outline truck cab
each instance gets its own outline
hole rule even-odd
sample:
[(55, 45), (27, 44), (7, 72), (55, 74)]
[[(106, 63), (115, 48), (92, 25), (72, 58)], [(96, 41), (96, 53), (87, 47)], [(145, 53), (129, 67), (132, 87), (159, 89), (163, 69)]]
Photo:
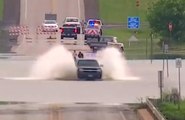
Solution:
[(96, 59), (79, 59), (77, 60), (76, 61), (77, 71), (77, 75), (78, 79), (83, 80), (83, 79), (88, 80), (101, 80), (102, 78), (102, 71), (101, 67), (102, 67), (98, 62)]
[(69, 24), (71, 25), (65, 24), (61, 27), (60, 26), (61, 35), (61, 39), (66, 38), (72, 38), (77, 39), (77, 27), (75, 25)]

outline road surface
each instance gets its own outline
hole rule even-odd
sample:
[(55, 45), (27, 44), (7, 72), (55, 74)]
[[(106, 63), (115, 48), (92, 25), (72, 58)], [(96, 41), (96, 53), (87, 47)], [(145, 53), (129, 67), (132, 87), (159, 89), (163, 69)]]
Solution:
[[(154, 60), (152, 65), (149, 60), (131, 60), (127, 61), (127, 65), (133, 75), (128, 78), (124, 78), (127, 80), (119, 81), (85, 81), (56, 81), (52, 80), (48, 81), (44, 80), (23, 80), (25, 79), (19, 80), (6, 80), (0, 79), (0, 95), (2, 101), (13, 101), (44, 102), (58, 103), (85, 102), (110, 103), (127, 103), (140, 102), (141, 98), (145, 99), (147, 97), (159, 97), (158, 76), (157, 72), (162, 69), (162, 61)], [(35, 60), (31, 60), (24, 58), (12, 58), (8, 60), (1, 60), (0, 63), (1, 68), (0, 71), (0, 77), (24, 77), (28, 76), (29, 72), (29, 68), (30, 68), (34, 61)], [(169, 78), (166, 77), (166, 71), (165, 74), (165, 86), (164, 90), (168, 90), (170, 88), (174, 87), (178, 88), (178, 74), (177, 69), (175, 66), (175, 60), (170, 60), (169, 63)], [(182, 95), (185, 96), (185, 75), (183, 74), (185, 71), (185, 63), (183, 60), (183, 66), (181, 70), (181, 87)], [(141, 79), (136, 81), (130, 80), (133, 76), (139, 78)]]
[[(44, 35), (39, 32), (39, 34), (36, 34), (38, 26), (42, 25), (44, 18), (45, 13), (50, 13), (57, 14), (57, 21), (59, 25), (60, 26), (61, 26), (64, 19), (68, 16), (75, 16), (84, 19), (84, 4), (83, 0), (38, 0), (21, 0), (21, 8), (20, 25), (27, 25), (29, 28), (29, 34), (27, 35), (20, 35), (18, 41), (18, 45), (13, 47), (12, 51), (22, 55), (39, 55), (45, 52), (54, 45), (59, 44), (61, 44), (60, 36), (60, 32), (56, 33), (56, 35), (52, 35), (48, 34)], [(89, 50), (89, 46), (80, 46), (81, 49)], [(78, 41), (83, 41), (83, 37), (84, 36), (80, 35), (78, 37)], [(78, 46), (67, 46), (67, 48), (74, 49)], [(50, 36), (55, 39), (46, 39), (50, 37)]]
[[(128, 120), (132, 119), (133, 120), (137, 120), (136, 117), (136, 115), (133, 115), (133, 109), (129, 107), (131, 106), (125, 105), (110, 105), (88, 104), (59, 105), (31, 105), (27, 104), (29, 105), (17, 105), (1, 106), (0, 113), (0, 119), (5, 120), (31, 120), (74, 120), (78, 119), (83, 120), (100, 120), (104, 119), (109, 120), (115, 119), (113, 120)], [(8, 108), (12, 108), (11, 110), (7, 110)]]

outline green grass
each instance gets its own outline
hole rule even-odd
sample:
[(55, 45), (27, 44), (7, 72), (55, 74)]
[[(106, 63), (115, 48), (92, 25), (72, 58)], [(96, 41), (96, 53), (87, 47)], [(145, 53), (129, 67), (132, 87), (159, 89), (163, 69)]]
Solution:
[[(150, 58), (151, 56), (151, 46), (150, 37), (149, 35), (151, 30), (150, 30), (149, 26), (142, 26), (142, 23), (147, 23), (147, 17), (146, 19), (147, 9), (149, 4), (155, 0), (140, 0), (140, 6), (136, 8), (136, 0), (99, 0), (100, 16), (104, 23), (110, 23), (127, 24), (127, 17), (130, 16), (139, 16), (141, 20), (141, 25), (139, 30), (135, 30), (138, 32), (134, 35), (138, 38), (138, 42), (132, 42), (130, 46), (129, 45), (128, 39), (133, 35), (134, 31), (123, 27), (122, 29), (110, 28), (112, 29), (104, 29), (103, 32), (104, 35), (109, 35), (118, 37), (119, 42), (123, 42), (125, 47), (125, 53), (127, 58), (130, 59), (143, 59)], [(185, 44), (174, 44), (170, 45), (168, 56), (172, 58), (180, 57), (185, 58)], [(159, 58), (164, 57), (164, 56), (161, 49), (159, 45), (159, 37), (155, 37), (155, 38), (153, 42), (153, 53), (152, 58)], [(148, 43), (146, 45), (146, 39), (148, 39)]]
[[(136, 35), (132, 30), (120, 29), (104, 29), (103, 34), (104, 35), (116, 36), (118, 39), (118, 41), (123, 43), (125, 48), (125, 55), (127, 59), (148, 59), (152, 57), (153, 58), (158, 59), (164, 57), (162, 49), (159, 45), (159, 42), (160, 40), (158, 36), (154, 35), (152, 47), (153, 47), (153, 53), (151, 53), (151, 37), (149, 36), (150, 32), (150, 30), (148, 29), (144, 29), (137, 31)], [(171, 43), (169, 46), (168, 58), (174, 59), (174, 58), (178, 57), (185, 58), (185, 44), (177, 43)], [(138, 40), (137, 42), (131, 42), (129, 47), (129, 39), (133, 34)]]
[(180, 103), (180, 111), (178, 108), (178, 104), (174, 104), (169, 102), (165, 102), (161, 104), (157, 107), (159, 107), (159, 109), (168, 120), (185, 120), (185, 101), (184, 101)]
[[(153, 0), (140, 0), (140, 6), (138, 7), (136, 7), (136, 0), (99, 0), (100, 10), (100, 18), (102, 19), (104, 23), (113, 23), (126, 24), (128, 16), (139, 16), (141, 20), (141, 24), (147, 22), (146, 17), (146, 13), (148, 6), (148, 4)], [(148, 54), (150, 53), (149, 50), (150, 49), (149, 40), (148, 40), (148, 44), (146, 44), (146, 39), (149, 39), (149, 37), (150, 29), (142, 26), (141, 27), (137, 32), (135, 35), (138, 40), (138, 42), (132, 42), (129, 47), (129, 43), (128, 39), (134, 34), (134, 31), (132, 30), (128, 30), (127, 28), (117, 29), (103, 29), (104, 35), (110, 35), (118, 37), (119, 42), (123, 42), (125, 47), (125, 54), (127, 59), (140, 59), (147, 58), (151, 55)], [(158, 40), (156, 40), (155, 39), (154, 44), (157, 44)], [(153, 47), (158, 49), (160, 48), (156, 45)]]
[(100, 10), (100, 18), (106, 23), (126, 23), (127, 21), (127, 17), (130, 16), (140, 16), (141, 20), (141, 22), (146, 22), (146, 14), (148, 6), (148, 5), (152, 0), (140, 0), (140, 6), (138, 7), (136, 7), (136, 0), (99, 0)]
[[(137, 31), (134, 35), (134, 31), (130, 30), (122, 29), (105, 29), (103, 34), (106, 35), (116, 36), (118, 39), (118, 41), (124, 43), (125, 50), (125, 54), (127, 59), (145, 59), (150, 57), (152, 55), (150, 54), (151, 48), (151, 40), (149, 36), (149, 30), (147, 29), (145, 29)], [(157, 44), (159, 41), (160, 40), (155, 38), (153, 41), (153, 50), (155, 50), (154, 54), (159, 53), (161, 52), (160, 48)], [(130, 42), (130, 45), (129, 42), (129, 38), (133, 35), (139, 40), (136, 42)]]
[(0, 0), (0, 20), (2, 20), (3, 14), (4, 5), (3, 7), (4, 4), (4, 0)]

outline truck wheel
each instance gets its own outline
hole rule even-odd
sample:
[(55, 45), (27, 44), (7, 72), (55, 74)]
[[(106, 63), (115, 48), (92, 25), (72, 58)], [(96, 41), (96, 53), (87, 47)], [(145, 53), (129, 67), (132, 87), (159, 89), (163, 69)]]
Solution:
[(124, 52), (124, 48), (122, 46), (121, 48), (121, 52)]
[(101, 28), (100, 31), (100, 35), (104, 34), (103, 33)]
[(80, 34), (80, 27), (77, 28), (77, 33)]
[(61, 36), (61, 39), (63, 39), (63, 36)]
[(77, 36), (75, 36), (74, 39), (77, 40)]
[(84, 39), (87, 40), (87, 37), (85, 35)]

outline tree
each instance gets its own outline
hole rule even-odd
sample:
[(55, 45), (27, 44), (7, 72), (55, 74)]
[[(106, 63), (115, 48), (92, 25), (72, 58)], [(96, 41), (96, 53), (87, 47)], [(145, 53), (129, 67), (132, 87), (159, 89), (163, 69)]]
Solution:
[(185, 43), (185, 0), (158, 0), (154, 2), (153, 2), (150, 6), (147, 12), (148, 12), (147, 16), (150, 26), (152, 30), (160, 35), (164, 38), (168, 37), (170, 36), (170, 32), (168, 27), (170, 22), (173, 26), (171, 33), (172, 40), (177, 41), (184, 41)]

